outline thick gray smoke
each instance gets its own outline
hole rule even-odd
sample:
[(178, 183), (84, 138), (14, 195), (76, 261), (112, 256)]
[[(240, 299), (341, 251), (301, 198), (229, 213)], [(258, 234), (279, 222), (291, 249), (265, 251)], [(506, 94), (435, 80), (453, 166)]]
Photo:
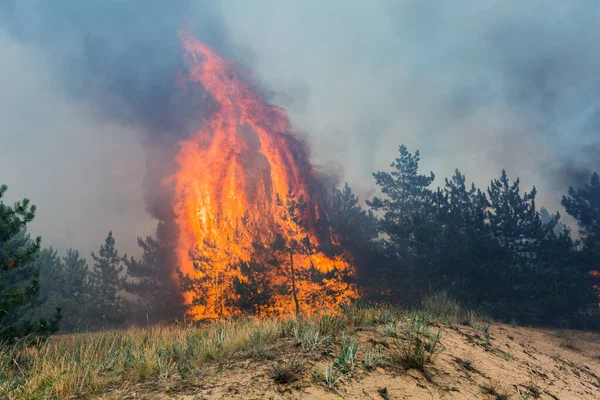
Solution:
[(154, 223), (145, 210), (156, 216), (164, 212), (165, 194), (156, 191), (155, 183), (171, 166), (173, 143), (193, 131), (210, 108), (198, 93), (177, 91), (175, 80), (183, 66), (177, 34), (183, 24), (192, 24), (198, 36), (224, 56), (234, 58), (252, 69), (261, 89), (273, 103), (288, 108), (294, 128), (309, 138), (316, 164), (339, 172), (363, 197), (373, 193), (372, 171), (387, 168), (401, 143), (422, 151), (422, 167), (444, 178), (458, 168), (483, 188), (504, 166), (512, 177), (520, 175), (526, 188), (536, 184), (543, 204), (558, 210), (561, 193), (587, 179), (589, 171), (600, 169), (599, 138), (600, 56), (594, 46), (600, 38), (600, 4), (595, 1), (570, 2), (537, 0), (528, 2), (489, 0), (477, 2), (401, 1), (317, 1), (129, 2), (116, 0), (77, 2), (13, 1), (0, 5), (0, 54), (7, 55), (0, 68), (3, 91), (0, 95), (0, 180), (9, 184), (12, 196), (29, 196), (41, 207), (35, 229), (46, 238), (46, 244), (71, 245), (86, 249), (96, 248), (111, 227), (125, 249), (132, 249), (135, 235), (150, 233)]
[(231, 1), (222, 13), (232, 38), (244, 48), (253, 49), (253, 68), (264, 82), (283, 94), (274, 98), (289, 109), (296, 127), (310, 133), (315, 158), (322, 163), (337, 161), (344, 167), (346, 179), (365, 192), (372, 188), (371, 171), (388, 167), (401, 142), (421, 150), (424, 169), (433, 169), (439, 177), (447, 176), (457, 167), (483, 187), (505, 167), (512, 176), (520, 175), (526, 185), (537, 184), (543, 201), (555, 208), (567, 187), (589, 177), (588, 171), (599, 167), (597, 144), (599, 136), (600, 55), (594, 48), (600, 36), (600, 4), (596, 2), (531, 1), (527, 2), (486, 0), (478, 2), (407, 1), (351, 2), (271, 2), (263, 8)]
[(0, 97), (2, 106), (0, 161), (3, 182), (8, 184), (12, 198), (27, 195), (40, 207), (31, 231), (43, 236), (45, 244), (63, 248), (74, 245), (86, 253), (99, 246), (109, 230), (113, 229), (120, 249), (136, 253), (136, 235), (151, 234), (156, 224), (155, 217), (168, 221), (171, 208), (168, 193), (163, 192), (161, 182), (173, 168), (176, 142), (197, 128), (210, 105), (197, 90), (181, 91), (176, 84), (178, 74), (185, 73), (178, 33), (183, 24), (192, 24), (203, 41), (220, 49), (229, 49), (215, 11), (209, 6), (190, 1), (167, 2), (147, 1), (143, 5), (122, 1), (73, 2), (62, 1), (5, 2), (1, 4), (0, 50), (7, 60), (0, 78), (5, 89)]

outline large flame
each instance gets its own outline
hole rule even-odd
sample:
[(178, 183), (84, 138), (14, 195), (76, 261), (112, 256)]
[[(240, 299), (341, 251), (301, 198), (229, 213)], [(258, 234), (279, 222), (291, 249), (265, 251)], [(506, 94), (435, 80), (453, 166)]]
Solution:
[[(181, 272), (187, 276), (201, 279), (202, 285), (184, 294), (186, 303), (192, 305), (190, 313), (194, 319), (216, 318), (241, 312), (236, 303), (240, 295), (233, 290), (233, 282), (248, 280), (234, 261), (255, 259), (253, 242), (268, 246), (278, 234), (288, 240), (308, 238), (316, 246), (329, 239), (318, 233), (317, 222), (323, 215), (317, 181), (305, 144), (291, 133), (286, 111), (269, 105), (242, 80), (233, 65), (219, 57), (185, 29), (180, 35), (189, 68), (188, 84), (200, 84), (216, 104), (216, 111), (205, 121), (201, 130), (180, 143), (180, 150), (177, 158), (178, 170), (172, 178), (175, 190), (174, 214), (179, 231), (176, 254)], [(318, 250), (308, 254), (296, 254), (292, 263), (297, 272), (294, 277), (289, 274), (290, 265), (271, 266), (261, 271), (262, 279), (277, 290), (269, 305), (261, 311), (270, 315), (294, 312), (295, 305), (291, 290), (291, 278), (295, 278), (296, 297), (303, 311), (332, 308), (357, 296), (356, 288), (343, 278), (352, 275), (352, 267), (341, 257), (327, 256)], [(296, 199), (304, 199), (306, 205), (302, 210), (302, 224), (285, 217), (286, 206)], [(319, 280), (309, 270), (321, 272)]]

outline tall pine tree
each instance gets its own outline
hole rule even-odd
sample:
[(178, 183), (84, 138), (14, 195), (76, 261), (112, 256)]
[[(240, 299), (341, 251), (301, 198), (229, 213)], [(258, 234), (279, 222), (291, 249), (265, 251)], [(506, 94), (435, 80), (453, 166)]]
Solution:
[(504, 169), (499, 178), (491, 181), (488, 191), (490, 206), (487, 215), (489, 221), (491, 233), (498, 246), (498, 250), (492, 254), (491, 277), (497, 282), (488, 289), (488, 298), (505, 314), (510, 314), (511, 318), (521, 319), (520, 311), (524, 309), (523, 304), (534, 299), (535, 295), (534, 286), (536, 282), (535, 271), (535, 266), (538, 262), (537, 257), (537, 247), (544, 236), (543, 226), (535, 205), (536, 191), (535, 186), (531, 191), (521, 194), (519, 177), (512, 183)]
[(163, 222), (158, 224), (157, 231), (157, 239), (150, 236), (144, 238), (138, 237), (138, 244), (143, 252), (140, 259), (123, 257), (127, 272), (127, 278), (124, 282), (124, 289), (137, 297), (134, 314), (139, 319), (155, 322), (160, 321), (172, 321), (177, 318), (181, 318), (184, 311), (182, 307), (183, 300), (175, 279), (171, 272), (174, 260), (172, 248), (164, 243), (168, 243)]
[(357, 273), (357, 280), (361, 280), (363, 287), (363, 294), (374, 300), (380, 299), (382, 288), (385, 282), (383, 273), (385, 272), (382, 247), (376, 240), (379, 234), (377, 219), (371, 210), (364, 209), (360, 204), (359, 199), (353, 192), (347, 183), (340, 189), (334, 188), (328, 193), (326, 205), (327, 217), (327, 224), (333, 232), (335, 242), (333, 246), (336, 252), (344, 251), (349, 252), (352, 257), (352, 261)]
[(32, 310), (33, 315), (46, 315), (52, 310), (58, 307), (62, 309), (64, 316), (61, 322), (61, 331), (70, 331), (85, 330), (88, 326), (88, 319), (93, 315), (91, 305), (92, 301), (88, 276), (89, 271), (85, 259), (81, 258), (77, 250), (69, 249), (63, 257), (59, 256), (56, 250), (49, 248), (41, 251), (34, 264), (40, 273), (40, 290), (35, 306)]
[(381, 231), (384, 235), (382, 239), (388, 261), (389, 290), (395, 291), (397, 296), (405, 296), (407, 301), (416, 299), (419, 295), (428, 290), (431, 273), (436, 267), (432, 251), (439, 228), (432, 192), (429, 188), (435, 178), (434, 174), (422, 175), (418, 172), (420, 157), (419, 152), (411, 153), (403, 144), (399, 149), (400, 155), (391, 165), (391, 172), (378, 171), (374, 176), (383, 196), (374, 198), (366, 203), (377, 213), (382, 214), (379, 224)]
[(476, 303), (481, 293), (487, 290), (483, 283), (486, 279), (488, 258), (492, 244), (486, 218), (486, 211), (489, 205), (486, 195), (473, 184), (467, 188), (466, 177), (457, 169), (450, 179), (446, 178), (444, 188), (437, 191), (435, 200), (439, 208), (439, 216), (442, 227), (442, 233), (436, 242), (440, 270), (437, 290), (446, 290), (455, 298), (466, 303)]
[(241, 260), (237, 263), (236, 268), (240, 274), (233, 277), (233, 288), (237, 296), (232, 300), (234, 305), (240, 309), (251, 314), (259, 317), (264, 315), (265, 310), (274, 306), (274, 293), (282, 288), (276, 288), (269, 278), (269, 265), (259, 262), (254, 259), (247, 261)]
[(91, 291), (94, 304), (93, 309), (94, 310), (93, 321), (102, 326), (115, 326), (123, 323), (126, 317), (127, 303), (119, 293), (122, 288), (122, 279), (120, 274), (123, 270), (122, 259), (119, 255), (115, 245), (115, 239), (110, 231), (103, 244), (101, 245), (97, 256), (93, 251), (91, 255), (94, 262), (90, 275)]
[[(600, 177), (597, 172), (593, 172), (590, 178), (590, 183), (585, 185), (581, 188), (576, 189), (571, 186), (568, 191), (568, 196), (564, 196), (562, 200), (562, 204), (565, 208), (567, 213), (576, 219), (579, 227), (579, 231), (583, 247), (581, 261), (582, 269), (588, 271), (588, 278), (594, 282), (593, 284), (600, 298)], [(591, 281), (588, 285), (592, 285)]]
[(5, 204), (2, 200), (7, 190), (7, 185), (0, 185), (0, 341), (6, 340), (10, 341), (28, 335), (45, 336), (57, 330), (59, 321), (62, 316), (59, 309), (51, 321), (41, 318), (35, 321), (27, 317), (27, 313), (36, 297), (39, 290), (39, 273), (33, 263), (39, 251), (41, 241), (40, 236), (32, 240), (26, 230), (27, 225), (35, 218), (36, 205), (31, 205), (27, 198), (15, 203), (12, 207)]

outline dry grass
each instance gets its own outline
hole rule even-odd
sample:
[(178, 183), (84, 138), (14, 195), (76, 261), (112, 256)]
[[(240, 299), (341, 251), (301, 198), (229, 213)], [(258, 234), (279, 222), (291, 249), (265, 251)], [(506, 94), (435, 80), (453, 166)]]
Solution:
[(557, 330), (555, 334), (559, 341), (559, 345), (564, 348), (576, 351), (579, 351), (580, 349), (579, 341), (574, 331), (564, 330)]
[(227, 356), (264, 354), (266, 348), (280, 337), (282, 321), (267, 320), (222, 321), (206, 327), (156, 327), (148, 329), (135, 328), (74, 335), (57, 335), (39, 347), (9, 348), (3, 349), (0, 358), (0, 397), (12, 399), (55, 398), (67, 398), (94, 394), (127, 382), (136, 382), (151, 379), (163, 384), (182, 379), (194, 382), (202, 376), (203, 366)]
[[(457, 351), (457, 346), (478, 344), (483, 359), (489, 354), (491, 337), (487, 326), (473, 314), (466, 314), (473, 323), (464, 326), (462, 318), (454, 318), (456, 306), (444, 296), (428, 299), (427, 311), (401, 309), (383, 305), (369, 306), (358, 304), (347, 306), (339, 311), (288, 319), (231, 319), (198, 326), (187, 325), (116, 330), (54, 336), (40, 346), (20, 347), (0, 346), (0, 399), (62, 399), (106, 397), (112, 393), (119, 396), (134, 387), (143, 387), (150, 391), (174, 393), (185, 390), (199, 390), (214, 380), (216, 375), (237, 364), (251, 365), (253, 373), (263, 374), (279, 385), (310, 385), (311, 376), (322, 390), (342, 392), (377, 369), (377, 373), (404, 377), (404, 370), (414, 369), (427, 379), (444, 367), (437, 357), (456, 365), (466, 372), (467, 384), (480, 387), (482, 398), (504, 399), (516, 397), (513, 387), (524, 392), (519, 398), (535, 398), (549, 382), (512, 382), (514, 386), (503, 386), (491, 375), (485, 375), (474, 368), (472, 359)], [(570, 345), (572, 334), (557, 335), (560, 341)], [(388, 391), (377, 385), (378, 395), (385, 399)], [(475, 343), (470, 338), (480, 337), (479, 327), (484, 325), (483, 338)], [(478, 358), (478, 368), (487, 365)], [(504, 335), (502, 330), (494, 335)]]
[(289, 360), (285, 362), (281, 362), (273, 366), (269, 374), (271, 378), (275, 382), (279, 384), (286, 384), (294, 382), (299, 380), (307, 369), (308, 367), (306, 363), (300, 359), (296, 355)]
[[(198, 384), (203, 377), (203, 371), (210, 365), (234, 358), (248, 358), (271, 359), (273, 346), (279, 341), (295, 343), (304, 353), (313, 353), (344, 331), (367, 325), (373, 325), (390, 310), (386, 307), (368, 307), (360, 305), (346, 306), (341, 312), (309, 316), (302, 319), (249, 319), (227, 320), (203, 326), (176, 326), (129, 329), (58, 335), (37, 347), (13, 347), (3, 346), (0, 356), (0, 398), (6, 399), (71, 398), (87, 397), (140, 382), (154, 382), (158, 385), (168, 386), (183, 380)], [(290, 372), (293, 377), (298, 371), (298, 360), (292, 365), (279, 365), (274, 368), (274, 379), (287, 380), (283, 375)], [(348, 354), (348, 362), (354, 367), (356, 354)], [(379, 353), (372, 357), (378, 362), (381, 357)]]
[(404, 340), (395, 337), (390, 355), (390, 361), (392, 365), (406, 370), (415, 369), (425, 373), (425, 367), (432, 362), (434, 356), (443, 350), (441, 343), (441, 329), (434, 333), (428, 327), (428, 315), (416, 313), (411, 317), (407, 318), (408, 325), (403, 328), (402, 336)]
[(501, 383), (497, 381), (491, 381), (486, 383), (481, 386), (482, 392), (495, 400), (509, 400), (511, 396), (510, 395), (510, 391)]

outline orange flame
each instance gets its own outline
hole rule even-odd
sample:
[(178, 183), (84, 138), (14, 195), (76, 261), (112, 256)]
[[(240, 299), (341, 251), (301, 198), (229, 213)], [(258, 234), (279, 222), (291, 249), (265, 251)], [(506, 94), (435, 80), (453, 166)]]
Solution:
[[(216, 55), (185, 29), (180, 35), (189, 69), (189, 84), (201, 84), (219, 108), (205, 121), (202, 129), (188, 139), (181, 141), (177, 159), (178, 169), (172, 180), (175, 192), (174, 214), (180, 232), (176, 248), (179, 267), (184, 276), (202, 279), (202, 285), (184, 295), (186, 303), (190, 306), (190, 316), (195, 319), (214, 318), (241, 313), (236, 301), (240, 296), (233, 288), (233, 280), (248, 281), (234, 261), (253, 259), (253, 241), (269, 245), (279, 233), (289, 240), (301, 241), (305, 236), (317, 245), (321, 242), (317, 230), (317, 220), (324, 216), (319, 205), (318, 184), (305, 144), (291, 132), (285, 110), (269, 105), (241, 79), (233, 65)], [(309, 254), (298, 254), (292, 262), (297, 271), (295, 286), (302, 311), (332, 308), (357, 296), (356, 288), (342, 277), (353, 275), (353, 268), (341, 257), (331, 257), (317, 250)], [(273, 295), (272, 301), (261, 309), (271, 315), (294, 312), (294, 301), (291, 295), (289, 265), (269, 266), (261, 278), (272, 287), (284, 288)], [(302, 212), (302, 225), (283, 217), (281, 204), (303, 197), (307, 205)], [(324, 275), (318, 280), (308, 278), (310, 268)]]

